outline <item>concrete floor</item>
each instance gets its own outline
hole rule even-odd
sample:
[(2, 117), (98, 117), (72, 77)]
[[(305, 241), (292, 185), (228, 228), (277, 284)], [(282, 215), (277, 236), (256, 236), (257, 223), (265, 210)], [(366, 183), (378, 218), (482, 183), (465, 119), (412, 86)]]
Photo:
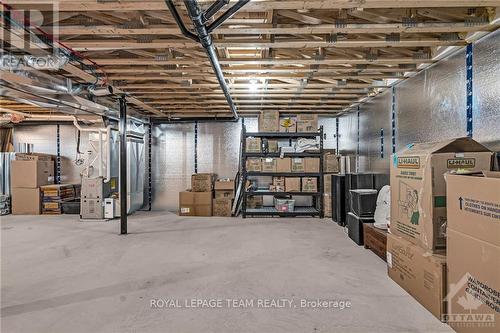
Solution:
[[(129, 218), (129, 236), (118, 236), (119, 225), (117, 221), (106, 223), (80, 223), (75, 216), (7, 216), (1, 218), (1, 301), (1, 332), (176, 332), (348, 332), (453, 332), (446, 325), (442, 324), (387, 277), (385, 263), (369, 251), (354, 244), (338, 226), (325, 219), (289, 219), (185, 218), (168, 213), (147, 213), (141, 212)], [(301, 299), (350, 300), (352, 308), (301, 308)], [(184, 301), (195, 299), (221, 299), (222, 308), (186, 308)], [(181, 308), (151, 308), (151, 299), (177, 299)], [(290, 300), (286, 308), (263, 308), (264, 301), (273, 299)], [(247, 299), (249, 308), (228, 307), (225, 299)]]

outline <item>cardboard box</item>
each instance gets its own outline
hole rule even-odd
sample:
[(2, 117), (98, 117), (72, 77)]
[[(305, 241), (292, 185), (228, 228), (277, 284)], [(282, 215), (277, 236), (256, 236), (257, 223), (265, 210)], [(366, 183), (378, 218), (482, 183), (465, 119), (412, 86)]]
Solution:
[(316, 192), (318, 191), (317, 182), (317, 178), (315, 177), (303, 177), (302, 180), (302, 192)]
[(498, 326), (500, 322), (499, 300), (500, 290), (500, 172), (490, 172), (486, 171), (479, 175), (455, 175), (449, 174), (445, 175), (447, 186), (447, 217), (448, 293), (446, 300), (448, 301), (448, 312), (446, 319), (451, 327), (459, 333), (492, 332), (498, 332)]
[(299, 177), (286, 177), (285, 180), (285, 191), (288, 192), (300, 192), (301, 190), (301, 185), (300, 187), (301, 181)]
[(265, 148), (263, 152), (268, 153), (275, 153), (279, 152), (278, 141), (278, 140), (263, 139), (263, 144)]
[(332, 194), (332, 174), (324, 174), (324, 193), (327, 194)]
[(307, 157), (305, 158), (304, 159), (304, 168), (305, 172), (312, 173), (319, 173), (320, 171), (320, 158), (311, 157)]
[(339, 173), (340, 171), (340, 156), (336, 155), (335, 156), (335, 151), (334, 149), (332, 153), (328, 151), (324, 153), (323, 160), (324, 165), (323, 168), (323, 172), (328, 173)]
[(280, 132), (284, 132), (289, 133), (297, 132), (297, 121), (295, 117), (284, 117), (280, 118)]
[(484, 146), (469, 138), (462, 138), (443, 142), (415, 144), (394, 155), (391, 165), (391, 232), (431, 251), (446, 248), (445, 230), (446, 226), (446, 187), (444, 175), (449, 170), (463, 170), (472, 171), (489, 170), (491, 162), (491, 153)]
[(227, 198), (234, 199), (235, 194), (233, 190), (216, 190), (214, 191), (215, 195), (214, 196), (216, 199), (221, 198)]
[(246, 167), (247, 171), (254, 172), (258, 172), (262, 171), (262, 169), (261, 164), (262, 166), (261, 159), (259, 158), (248, 158), (246, 162)]
[(179, 192), (179, 215), (184, 216), (212, 216), (212, 192), (191, 192), (187, 191), (185, 192)]
[(291, 158), (277, 158), (276, 161), (277, 166), (276, 167), (277, 172), (290, 173), (291, 171)]
[(41, 212), (41, 194), (39, 188), (17, 188), (13, 187), (11, 190), (11, 211), (13, 215), (39, 215)]
[(305, 133), (306, 132), (317, 132), (318, 130), (318, 116), (314, 114), (299, 114), (297, 117), (297, 132)]
[(251, 153), (260, 153), (261, 151), (261, 138), (247, 137), (246, 140), (246, 152)]
[(446, 258), (444, 252), (433, 254), (423, 249), (400, 237), (388, 233), (387, 238), (387, 254), (386, 254), (389, 277), (404, 289), (436, 317), (441, 320), (446, 312), (446, 302), (444, 301), (446, 294)]
[(285, 184), (285, 177), (273, 177), (272, 180), (272, 184), (276, 186), (283, 186), (284, 188)]
[(223, 216), (228, 217), (232, 216), (232, 199), (228, 198), (215, 198), (217, 199), (213, 199), (213, 216)]
[(261, 208), (263, 205), (263, 196), (248, 196), (247, 199), (246, 203), (246, 207), (250, 209)]
[(279, 126), (280, 128), (279, 119), (279, 112), (277, 111), (264, 111), (259, 114), (258, 123), (259, 132), (279, 132)]
[(210, 173), (200, 173), (196, 174), (193, 174), (191, 178), (191, 190), (194, 192), (211, 192), (213, 189), (213, 183), (214, 175)]
[(235, 184), (234, 180), (222, 179), (218, 179), (214, 184), (214, 189), (217, 190), (227, 190), (234, 191), (235, 185)]
[(54, 162), (50, 160), (36, 158), (31, 160), (15, 160), (11, 161), (11, 187), (24, 188), (36, 188), (44, 185), (53, 184), (54, 180)]
[(302, 158), (291, 158), (291, 171), (294, 172), (302, 173), (305, 172), (305, 166), (304, 159)]
[(15, 155), (15, 159), (18, 160), (22, 160), (27, 161), (32, 160), (49, 161), (53, 161), (53, 156), (48, 154), (38, 153), (16, 153)]
[(332, 199), (330, 194), (324, 194), (323, 197), (323, 203), (324, 213), (324, 217), (332, 217)]
[(262, 172), (276, 172), (277, 170), (277, 159), (273, 158), (262, 158)]

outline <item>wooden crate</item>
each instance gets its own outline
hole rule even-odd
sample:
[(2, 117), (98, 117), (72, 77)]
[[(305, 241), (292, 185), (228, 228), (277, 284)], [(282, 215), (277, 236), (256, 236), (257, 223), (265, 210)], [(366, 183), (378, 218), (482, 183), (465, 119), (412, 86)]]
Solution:
[(364, 248), (369, 249), (386, 262), (386, 255), (387, 235), (387, 231), (381, 229), (375, 228), (372, 223), (363, 223), (364, 243)]

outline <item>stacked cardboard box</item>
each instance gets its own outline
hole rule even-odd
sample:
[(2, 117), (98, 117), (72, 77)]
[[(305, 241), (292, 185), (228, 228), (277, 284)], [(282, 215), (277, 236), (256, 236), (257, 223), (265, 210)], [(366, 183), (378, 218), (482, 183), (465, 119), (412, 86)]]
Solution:
[(262, 172), (277, 172), (277, 159), (273, 158), (262, 158), (261, 164)]
[(484, 172), (478, 175), (446, 175), (447, 189), (447, 249), (448, 271), (448, 291), (446, 299), (448, 303), (448, 312), (445, 318), (448, 323), (456, 332), (463, 333), (483, 332), (488, 333), (498, 332), (498, 323), (500, 323), (500, 187), (500, 172)]
[(294, 117), (284, 117), (280, 118), (280, 132), (284, 132), (289, 133), (297, 132), (297, 119)]
[(301, 181), (299, 177), (286, 177), (285, 180), (285, 191), (288, 192), (300, 192), (301, 190)]
[(214, 175), (209, 173), (202, 173), (198, 174), (193, 174), (191, 178), (191, 191), (179, 192), (179, 215), (184, 216), (212, 216), (213, 183)]
[[(462, 203), (461, 199), (471, 196), (458, 196), (458, 187), (446, 189), (445, 176), (446, 172), (474, 172), (490, 169), (491, 159), (491, 152), (483, 146), (468, 137), (446, 141), (411, 145), (393, 157), (391, 168), (391, 216), (390, 233), (387, 242), (387, 260), (389, 276), (439, 319), (446, 320), (446, 301), (447, 297), (446, 272), (446, 254), (447, 238), (453, 245), (448, 251), (448, 260), (452, 259), (457, 266), (462, 265), (470, 256), (474, 257), (472, 248), (467, 253), (467, 236), (461, 239), (454, 229), (453, 215), (451, 220), (447, 222), (449, 212), (457, 212), (446, 205)], [(471, 260), (467, 269), (478, 268), (479, 275), (486, 272), (484, 263), (474, 266), (480, 257), (478, 251), (478, 256)], [(450, 281), (458, 277), (450, 269)], [(480, 225), (478, 216), (474, 216), (476, 226)], [(456, 294), (456, 289), (449, 292)]]
[(285, 177), (273, 177), (272, 182), (272, 183), (270, 186), (269, 190), (273, 192), (284, 192), (285, 190)]
[(332, 199), (331, 194), (327, 194), (326, 191), (323, 195), (323, 207), (324, 217), (328, 217), (328, 218), (332, 217)]
[(214, 186), (215, 194), (215, 198), (213, 201), (213, 216), (232, 216), (232, 205), (235, 193), (234, 188), (235, 188), (235, 184), (234, 180), (222, 179), (216, 181)]
[(15, 160), (11, 161), (11, 178), (12, 214), (29, 215), (39, 215), (41, 210), (40, 186), (52, 184), (54, 180), (54, 163), (50, 155), (42, 154), (30, 154), (18, 153)]
[(324, 150), (323, 160), (324, 162), (323, 171), (325, 173), (339, 173), (340, 171), (340, 156), (339, 156), (335, 154), (335, 149)]
[(257, 138), (249, 137), (247, 138), (246, 139), (246, 145), (245, 149), (247, 153), (260, 153), (261, 151), (261, 138)]
[(276, 161), (276, 171), (280, 173), (287, 173), (291, 172), (291, 158), (287, 157), (285, 158), (277, 158)]
[(280, 126), (279, 112), (277, 111), (266, 111), (259, 114), (258, 123), (259, 132), (279, 132)]
[(297, 132), (305, 133), (308, 132), (317, 132), (318, 130), (318, 116), (315, 114), (299, 114), (297, 117)]
[(301, 181), (302, 185), (302, 192), (318, 192), (317, 179), (316, 177), (302, 177)]
[[(42, 199), (42, 214), (62, 214), (62, 203), (75, 200), (77, 197), (77, 192), (76, 188), (80, 188), (80, 185), (70, 184), (58, 184), (54, 185), (45, 185), (40, 187)], [(80, 192), (78, 189), (78, 193)]]
[(248, 158), (246, 162), (246, 167), (247, 171), (252, 172), (258, 172), (262, 171), (262, 163), (260, 158)]

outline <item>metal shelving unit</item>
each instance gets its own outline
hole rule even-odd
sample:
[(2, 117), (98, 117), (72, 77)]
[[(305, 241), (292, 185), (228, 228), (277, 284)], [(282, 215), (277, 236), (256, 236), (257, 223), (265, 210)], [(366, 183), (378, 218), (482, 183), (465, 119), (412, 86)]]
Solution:
[[(306, 216), (319, 217), (323, 218), (323, 194), (324, 190), (323, 177), (323, 127), (321, 126), (318, 132), (296, 133), (270, 132), (246, 132), (246, 127), (243, 125), (242, 132), (242, 154), (241, 152), (243, 187), (244, 187), (242, 205), (242, 217), (253, 216), (274, 216), (287, 217)], [(319, 172), (312, 173), (286, 172), (267, 172), (247, 171), (246, 166), (247, 158), (260, 158), (301, 157), (312, 157), (320, 159), (320, 168)], [(293, 139), (304, 138), (315, 138), (319, 137), (320, 145), (318, 152), (284, 153), (282, 157), (279, 153), (264, 153), (246, 152), (246, 138), (251, 137), (282, 139), (287, 139), (291, 142)], [(283, 177), (318, 177), (318, 192), (274, 192), (266, 190), (246, 190), (246, 185), (248, 177), (270, 177), (268, 176)], [(278, 211), (273, 207), (265, 206), (261, 208), (247, 208), (247, 196), (279, 196), (281, 195), (292, 196), (308, 196), (312, 197), (313, 205), (308, 207), (300, 206), (296, 206), (293, 212), (282, 212)]]

